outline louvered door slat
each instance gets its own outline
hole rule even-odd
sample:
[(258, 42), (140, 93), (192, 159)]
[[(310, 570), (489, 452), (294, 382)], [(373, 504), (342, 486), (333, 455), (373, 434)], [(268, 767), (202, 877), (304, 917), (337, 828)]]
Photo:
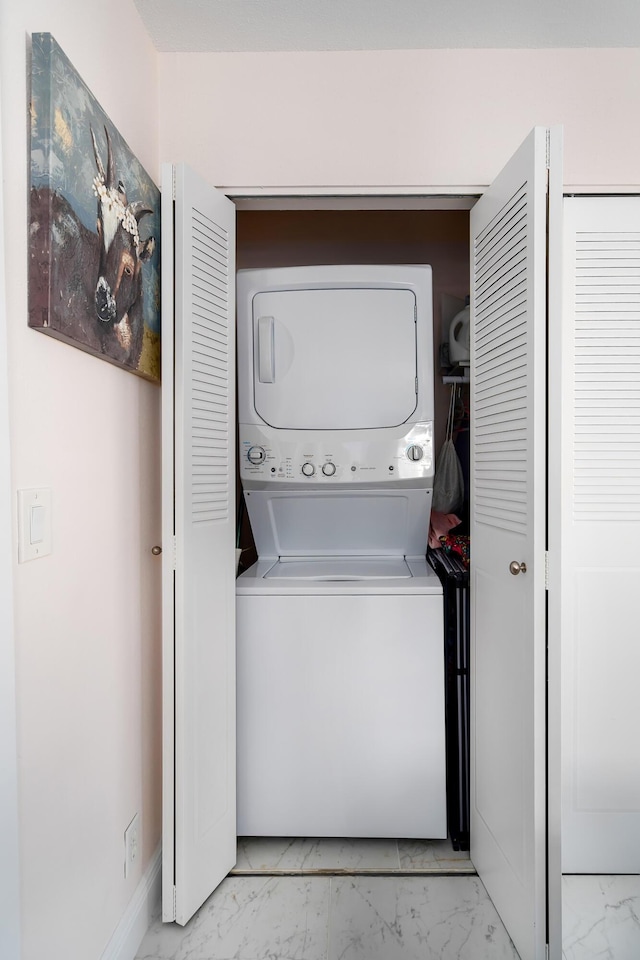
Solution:
[[(494, 489), (492, 481), (477, 468), (474, 473), (473, 511), (476, 521), (504, 529), (521, 531), (526, 528), (528, 479), (526, 434), (523, 430), (519, 442), (514, 443), (513, 424), (519, 420), (524, 423), (526, 417), (528, 332), (525, 320), (526, 281), (523, 275), (523, 266), (526, 262), (527, 221), (526, 184), (509, 198), (490, 225), (480, 236), (475, 246), (474, 275), (483, 278), (490, 275), (492, 280), (484, 280), (477, 286), (474, 300), (475, 322), (475, 344), (474, 375), (479, 386), (474, 396), (474, 418), (479, 426), (490, 426), (490, 431), (478, 430), (475, 435), (476, 466), (491, 461), (521, 465), (511, 479), (518, 497), (503, 510), (499, 510), (500, 490)], [(507, 300), (505, 293), (513, 291), (514, 283), (518, 285), (518, 296)], [(492, 374), (491, 390), (482, 389), (486, 376)], [(497, 245), (501, 255), (494, 256), (490, 243)], [(517, 229), (513, 228), (514, 211), (517, 211)], [(505, 384), (504, 375), (508, 368), (510, 380)], [(508, 435), (501, 440), (503, 429)]]
[[(574, 518), (581, 522), (616, 520), (623, 515), (630, 520), (640, 520), (640, 464), (634, 444), (629, 443), (629, 430), (640, 426), (640, 232), (618, 233), (612, 236), (603, 231), (583, 231), (575, 236), (574, 335), (574, 363), (575, 367), (574, 408), (575, 459), (574, 474)], [(599, 432), (605, 427), (620, 427), (609, 436), (604, 454)], [(607, 458), (608, 476), (602, 475), (602, 462)], [(598, 377), (598, 389), (594, 389), (593, 377)]]
[(499, 277), (492, 282), (488, 281), (479, 287), (476, 303), (483, 306), (492, 301), (495, 309), (501, 307), (503, 303), (515, 298), (523, 292), (525, 276), (525, 256), (524, 251), (518, 250), (518, 255), (508, 260), (497, 264), (497, 268), (500, 272)]
[(517, 382), (521, 375), (522, 368), (527, 364), (521, 359), (514, 362), (496, 364), (494, 368), (485, 372), (484, 374), (474, 374), (474, 384), (476, 388), (483, 387), (488, 387), (500, 383), (506, 384), (512, 382)]

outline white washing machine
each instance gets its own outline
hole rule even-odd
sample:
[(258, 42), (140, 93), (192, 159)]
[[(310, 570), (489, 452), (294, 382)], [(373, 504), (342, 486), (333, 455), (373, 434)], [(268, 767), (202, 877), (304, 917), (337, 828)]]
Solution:
[(240, 271), (238, 278), (238, 344), (240, 475), (260, 560), (237, 580), (237, 761), (238, 831), (242, 836), (445, 837), (446, 829), (443, 630), (441, 585), (425, 559), (433, 477), (433, 395), (431, 270), (428, 266), (334, 266)]

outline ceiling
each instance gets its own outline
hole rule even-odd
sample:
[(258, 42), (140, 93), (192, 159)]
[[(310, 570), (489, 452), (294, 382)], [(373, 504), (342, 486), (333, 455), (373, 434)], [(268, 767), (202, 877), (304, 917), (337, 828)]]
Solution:
[(157, 49), (163, 52), (300, 51), (465, 48), (640, 47), (640, 0), (133, 0)]

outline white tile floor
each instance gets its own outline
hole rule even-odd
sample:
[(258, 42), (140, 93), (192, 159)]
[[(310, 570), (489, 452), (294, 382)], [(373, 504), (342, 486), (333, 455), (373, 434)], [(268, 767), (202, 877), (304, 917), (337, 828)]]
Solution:
[(342, 839), (276, 838), (239, 838), (237, 863), (233, 874), (255, 873), (275, 874), (297, 872), (339, 872), (378, 873), (385, 872), (454, 873), (475, 874), (468, 852), (454, 851), (449, 841), (370, 839), (364, 840)]
[[(454, 853), (449, 843), (420, 841), (280, 840), (245, 838), (239, 842), (237, 870), (252, 871), (253, 875), (229, 876), (185, 927), (155, 921), (142, 943), (136, 960), (437, 960), (519, 960), (515, 950), (479, 878), (463, 874), (473, 869), (466, 853)], [(267, 875), (271, 872), (297, 871), (303, 875)], [(318, 869), (332, 875), (317, 875)]]
[(517, 954), (478, 877), (463, 876), (329, 877), (307, 876), (258, 877), (228, 877), (184, 928), (155, 921), (141, 944), (136, 960), (518, 960)]
[(563, 957), (568, 960), (640, 960), (640, 875), (628, 876), (571, 876), (563, 877)]
[[(137, 960), (436, 960), (518, 960), (518, 956), (480, 880), (475, 876), (467, 853), (453, 851), (449, 841), (240, 838), (236, 873), (225, 880), (185, 928), (155, 920), (138, 950)], [(640, 876), (568, 876), (563, 878), (563, 960), (640, 960)]]

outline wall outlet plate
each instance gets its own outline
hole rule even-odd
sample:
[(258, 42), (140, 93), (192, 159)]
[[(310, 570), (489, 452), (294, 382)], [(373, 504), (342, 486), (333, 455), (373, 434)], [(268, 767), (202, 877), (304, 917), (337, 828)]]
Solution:
[(125, 852), (124, 873), (125, 879), (129, 877), (137, 863), (140, 856), (140, 829), (139, 831), (140, 820), (139, 813), (136, 813), (134, 817), (124, 832)]

